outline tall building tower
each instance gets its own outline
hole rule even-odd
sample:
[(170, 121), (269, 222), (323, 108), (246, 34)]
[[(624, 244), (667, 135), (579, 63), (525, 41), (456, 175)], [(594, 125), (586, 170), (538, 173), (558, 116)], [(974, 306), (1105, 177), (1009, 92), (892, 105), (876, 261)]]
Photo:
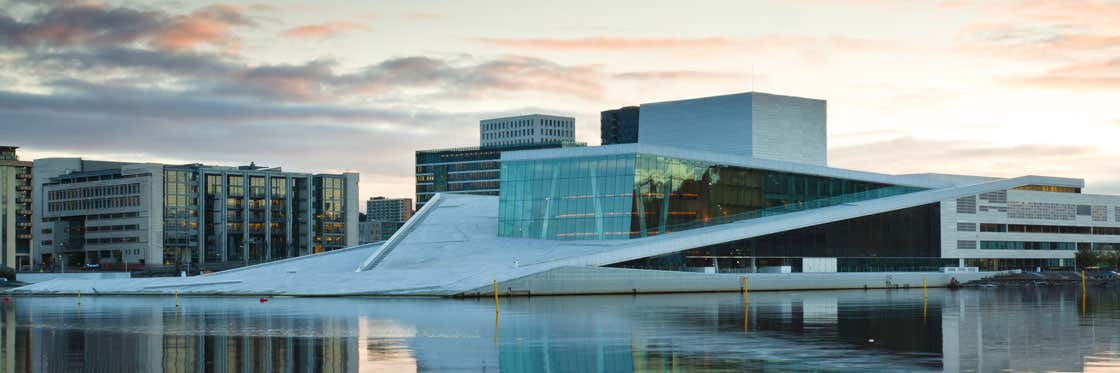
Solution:
[(601, 112), (600, 124), (601, 130), (601, 145), (606, 145), (632, 143), (638, 143), (639, 123), (639, 115), (640, 111), (638, 106), (628, 106), (619, 109), (609, 110)]
[(16, 153), (17, 146), (0, 146), (0, 267), (11, 268), (18, 270), (31, 270), (30, 250), (32, 235), (32, 206), (32, 162), (20, 161)]
[(520, 116), (480, 120), (480, 145), (484, 147), (492, 146), (533, 144), (549, 142), (574, 141), (574, 118), (539, 114), (532, 114)]

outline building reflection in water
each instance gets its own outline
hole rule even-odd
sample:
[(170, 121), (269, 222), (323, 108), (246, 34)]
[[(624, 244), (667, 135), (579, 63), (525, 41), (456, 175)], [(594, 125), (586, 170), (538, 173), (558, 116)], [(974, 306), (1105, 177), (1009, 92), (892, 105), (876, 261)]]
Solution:
[(21, 297), (0, 306), (1, 358), (3, 372), (47, 371), (246, 372), (473, 370), (537, 371), (728, 370), (856, 370), (889, 367), (913, 371), (1111, 371), (1120, 367), (1120, 300), (1114, 291), (1090, 295), (1083, 312), (1078, 290), (1020, 289), (949, 291), (937, 289), (924, 298), (921, 290), (752, 293), (748, 310), (739, 294), (505, 298), (496, 331), (492, 304), (484, 301), (435, 299), (279, 298), (263, 305), (250, 298), (186, 298), (178, 311), (169, 299), (149, 297), (84, 297), (80, 310), (73, 298)]

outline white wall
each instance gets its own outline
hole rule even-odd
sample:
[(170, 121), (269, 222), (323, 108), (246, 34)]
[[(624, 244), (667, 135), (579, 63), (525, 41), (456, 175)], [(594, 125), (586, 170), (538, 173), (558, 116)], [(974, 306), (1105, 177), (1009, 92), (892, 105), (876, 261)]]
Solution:
[(802, 272), (837, 272), (837, 258), (813, 258), (807, 257), (802, 259)]
[(358, 221), (359, 213), (358, 209), (359, 197), (358, 189), (359, 177), (359, 173), (344, 173), (345, 181), (345, 212), (347, 221), (345, 227), (345, 247), (355, 246), (359, 244), (359, 230)]
[(747, 156), (752, 156), (752, 95), (747, 93), (645, 104), (640, 105), (639, 126), (639, 143), (668, 146)]
[(755, 157), (826, 166), (827, 160), (826, 101), (820, 100), (758, 93), (754, 93), (752, 102), (753, 108), (753, 151)]
[(644, 104), (640, 105), (639, 143), (668, 146), (823, 166), (827, 164), (826, 102), (822, 100), (750, 92), (744, 93), (684, 100)]
[[(957, 199), (941, 201), (942, 246), (942, 258), (1028, 258), (1073, 259), (1077, 251), (1005, 250), (979, 250), (979, 240), (1000, 241), (1066, 242), (1105, 243), (1120, 243), (1120, 235), (1063, 234), (1049, 233), (979, 232), (979, 223), (1042, 225), (1104, 227), (1120, 227), (1120, 220), (1116, 214), (1116, 210), (1120, 205), (1120, 196), (1009, 190), (1007, 194), (1007, 201), (1012, 204), (1016, 202), (1030, 202), (1071, 205), (1106, 206), (1107, 214), (1105, 221), (1094, 221), (1091, 216), (1075, 216), (1071, 219), (1010, 218), (1008, 212), (998, 211), (980, 211), (982, 205), (997, 208), (1006, 208), (1008, 203), (993, 203), (977, 198), (977, 212), (973, 214), (957, 212)], [(958, 222), (977, 223), (977, 231), (958, 231)], [(977, 249), (958, 249), (958, 240), (977, 241)]]

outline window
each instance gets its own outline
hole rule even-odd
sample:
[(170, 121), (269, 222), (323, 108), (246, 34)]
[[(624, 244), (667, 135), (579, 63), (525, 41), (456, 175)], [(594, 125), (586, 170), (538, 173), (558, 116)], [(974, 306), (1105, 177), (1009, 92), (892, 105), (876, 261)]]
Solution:
[(228, 181), (227, 179), (228, 190), (227, 194), (231, 197), (240, 197), (244, 196), (244, 176), (228, 176)]
[(982, 223), (980, 226), (980, 232), (1007, 232), (1008, 228), (1006, 224), (1001, 224)]

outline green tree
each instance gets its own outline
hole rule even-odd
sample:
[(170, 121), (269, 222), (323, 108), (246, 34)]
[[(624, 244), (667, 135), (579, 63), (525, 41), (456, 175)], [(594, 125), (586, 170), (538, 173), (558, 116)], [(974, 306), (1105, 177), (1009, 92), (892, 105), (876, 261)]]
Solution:
[(1097, 252), (1087, 248), (1083, 248), (1078, 250), (1075, 258), (1078, 266), (1082, 268), (1100, 266), (1100, 256)]

